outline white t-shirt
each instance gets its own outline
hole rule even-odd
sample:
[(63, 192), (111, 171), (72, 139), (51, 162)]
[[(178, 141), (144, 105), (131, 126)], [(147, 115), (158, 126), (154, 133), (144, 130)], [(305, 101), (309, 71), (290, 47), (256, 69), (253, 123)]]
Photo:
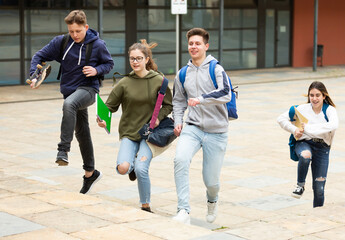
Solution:
[[(306, 104), (298, 105), (297, 109), (302, 115), (308, 119), (308, 123), (305, 125), (304, 132), (302, 136), (299, 140), (309, 140), (313, 138), (323, 139), (328, 145), (331, 145), (335, 132), (338, 127), (339, 122), (337, 113), (335, 108), (331, 105), (327, 108), (326, 113), (329, 121), (327, 121), (322, 110), (317, 114), (313, 111), (311, 102)], [(294, 124), (294, 122), (291, 122), (289, 116), (289, 110), (281, 114), (277, 119), (277, 121), (283, 129), (293, 134), (297, 128)]]

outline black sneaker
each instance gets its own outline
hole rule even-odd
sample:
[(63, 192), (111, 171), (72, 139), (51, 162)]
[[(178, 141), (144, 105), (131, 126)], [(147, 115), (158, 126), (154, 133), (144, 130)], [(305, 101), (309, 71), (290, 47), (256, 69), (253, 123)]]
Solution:
[(134, 169), (129, 173), (129, 178), (131, 181), (135, 181), (137, 179)]
[(84, 175), (83, 178), (83, 186), (81, 190), (80, 189), (80, 193), (85, 194), (87, 194), (91, 189), (95, 183), (99, 181), (102, 177), (102, 173), (97, 170), (94, 170), (93, 175), (87, 178)]
[(68, 156), (67, 152), (63, 151), (59, 151), (57, 155), (55, 163), (59, 164), (57, 165), (60, 166), (67, 166), (68, 164)]
[(152, 213), (153, 213), (153, 210), (152, 212), (150, 207), (141, 207), (141, 210), (146, 211)]
[(295, 189), (292, 193), (292, 197), (299, 198), (297, 199), (301, 198), (301, 197), (303, 194), (304, 190), (305, 190), (303, 186), (301, 186), (297, 185)]

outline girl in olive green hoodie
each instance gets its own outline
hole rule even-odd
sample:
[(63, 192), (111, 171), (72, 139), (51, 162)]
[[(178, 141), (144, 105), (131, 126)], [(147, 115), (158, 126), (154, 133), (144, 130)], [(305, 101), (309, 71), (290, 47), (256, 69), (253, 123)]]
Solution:
[[(106, 103), (111, 112), (116, 112), (121, 104), (122, 113), (119, 125), (119, 132), (121, 143), (117, 158), (117, 172), (121, 174), (125, 174), (129, 173), (129, 177), (133, 182), (137, 177), (140, 200), (142, 205), (141, 209), (147, 211), (151, 212), (150, 205), (150, 193), (151, 187), (149, 175), (149, 168), (152, 157), (152, 153), (145, 140), (142, 139), (138, 132), (143, 125), (150, 121), (155, 105), (158, 93), (160, 89), (163, 79), (162, 73), (157, 72), (157, 66), (152, 57), (151, 49), (158, 45), (156, 43), (148, 45), (145, 40), (141, 40), (141, 43), (135, 43), (129, 49), (129, 60), (133, 71), (123, 78), (119, 82), (110, 93)], [(172, 93), (168, 86), (155, 126), (158, 126), (161, 120), (171, 113), (172, 109)], [(101, 128), (106, 126), (104, 121), (97, 123)]]

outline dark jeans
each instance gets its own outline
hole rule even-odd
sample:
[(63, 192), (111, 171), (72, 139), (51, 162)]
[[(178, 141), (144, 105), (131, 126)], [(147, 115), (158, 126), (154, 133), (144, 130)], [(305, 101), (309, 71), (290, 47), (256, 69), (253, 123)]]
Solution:
[(94, 154), (90, 131), (89, 127), (88, 116), (88, 110), (87, 108), (95, 102), (95, 95), (98, 91), (96, 89), (89, 87), (79, 87), (75, 92), (70, 95), (64, 100), (63, 107), (63, 115), (61, 125), (61, 133), (60, 137), (61, 141), (58, 145), (58, 150), (61, 151), (69, 152), (73, 136), (74, 131), (79, 144), (80, 151), (83, 159), (83, 169), (87, 171), (94, 171)]
[[(324, 143), (314, 142), (311, 140), (304, 140), (300, 141), (297, 141), (295, 151), (298, 157), (299, 157), (297, 183), (304, 185), (308, 171), (309, 166), (311, 161), (311, 167), (313, 183), (312, 183), (314, 195), (313, 207), (318, 207), (323, 206), (324, 202), (324, 190), (328, 169), (329, 161), (329, 157), (330, 147)], [(311, 158), (305, 158), (301, 156), (301, 153), (306, 150), (311, 153)]]

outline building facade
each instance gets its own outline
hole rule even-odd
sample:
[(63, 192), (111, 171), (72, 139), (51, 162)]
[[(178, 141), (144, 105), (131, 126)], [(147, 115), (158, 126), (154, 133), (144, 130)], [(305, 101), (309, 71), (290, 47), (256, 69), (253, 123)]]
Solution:
[[(114, 72), (126, 73), (130, 70), (127, 52), (129, 46), (143, 38), (150, 42), (157, 42), (158, 46), (152, 50), (160, 71), (166, 74), (175, 74), (176, 69), (186, 64), (189, 58), (185, 34), (191, 27), (202, 27), (210, 32), (210, 47), (208, 53), (219, 59), (226, 70), (266, 68), (292, 66), (312, 66), (312, 55), (309, 51), (313, 46), (313, 22), (314, 0), (200, 0), (187, 0), (188, 11), (186, 15), (178, 15), (179, 21), (176, 21), (176, 15), (171, 14), (171, 0), (0, 0), (0, 69), (2, 73), (0, 77), (0, 85), (13, 85), (24, 84), (29, 72), (30, 62), (32, 55), (48, 43), (54, 36), (67, 33), (67, 28), (63, 18), (73, 9), (83, 9), (86, 13), (90, 27), (100, 32), (114, 60), (115, 64), (113, 71), (105, 77), (111, 78)], [(180, 66), (176, 66), (176, 22), (179, 23), (179, 39), (180, 47), (178, 53)], [(52, 62), (52, 72), (47, 81), (55, 81), (59, 67), (58, 63)], [(328, 61), (328, 46), (325, 45), (325, 53), (324, 64), (344, 64), (342, 60)], [(341, 0), (333, 0), (339, 5), (344, 5)], [(329, 40), (326, 36), (325, 43)]]

